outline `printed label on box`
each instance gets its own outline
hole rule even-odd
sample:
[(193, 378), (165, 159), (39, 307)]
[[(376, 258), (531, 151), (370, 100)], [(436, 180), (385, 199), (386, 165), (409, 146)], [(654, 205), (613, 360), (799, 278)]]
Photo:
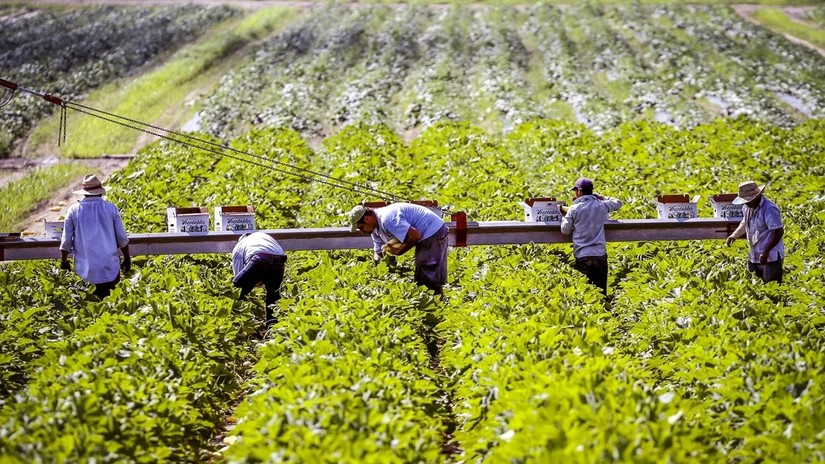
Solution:
[(742, 205), (735, 205), (731, 203), (724, 204), (717, 204), (717, 207), (715, 209), (715, 217), (741, 219), (743, 216)]
[(528, 199), (524, 202), (519, 203), (524, 208), (525, 214), (525, 222), (561, 222), (563, 215), (559, 209), (559, 205), (564, 205), (565, 201), (557, 201), (554, 199)]
[(178, 223), (181, 232), (203, 232), (208, 231), (208, 218), (197, 217), (195, 218), (182, 218)]
[(183, 208), (177, 208), (171, 207), (167, 209), (168, 232), (173, 233), (190, 233), (205, 234), (209, 232), (209, 213), (205, 207)]
[(670, 219), (693, 218), (697, 217), (697, 208), (695, 204), (673, 204), (669, 205), (664, 205), (659, 217), (660, 219), (665, 218)]
[(44, 227), (46, 236), (52, 238), (62, 238), (63, 229), (65, 224), (64, 221), (44, 221)]

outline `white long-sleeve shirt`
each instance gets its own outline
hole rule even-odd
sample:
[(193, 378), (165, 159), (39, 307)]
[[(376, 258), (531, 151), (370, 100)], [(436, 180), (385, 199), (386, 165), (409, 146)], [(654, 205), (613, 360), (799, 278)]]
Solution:
[(594, 195), (585, 195), (576, 199), (568, 210), (567, 214), (562, 218), (561, 233), (570, 235), (572, 231), (574, 247), (574, 257), (579, 258), (593, 256), (602, 256), (606, 254), (606, 242), (604, 230), (604, 223), (609, 218), (609, 213), (617, 210), (622, 207), (622, 202), (616, 198), (606, 197), (602, 200)]
[(70, 206), (67, 212), (59, 250), (74, 254), (74, 271), (84, 280), (92, 284), (108, 283), (116, 279), (120, 268), (119, 249), (125, 247), (129, 242), (120, 213), (116, 206), (98, 196), (89, 196)]

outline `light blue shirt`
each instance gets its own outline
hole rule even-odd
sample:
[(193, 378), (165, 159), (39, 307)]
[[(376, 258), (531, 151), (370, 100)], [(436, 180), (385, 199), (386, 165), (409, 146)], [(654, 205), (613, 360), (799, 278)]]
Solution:
[(275, 239), (263, 232), (256, 232), (243, 235), (233, 249), (232, 260), (232, 268), (235, 277), (242, 271), (246, 264), (252, 256), (258, 253), (264, 253), (281, 256), (285, 255), (284, 250)]
[(585, 195), (576, 199), (568, 210), (567, 214), (562, 218), (561, 227), (561, 233), (570, 235), (572, 231), (572, 237), (574, 245), (574, 257), (579, 258), (591, 256), (602, 256), (606, 254), (606, 242), (604, 230), (604, 224), (609, 217), (609, 213), (621, 208), (623, 202), (611, 197), (604, 197), (604, 200), (599, 200), (595, 195)]
[(400, 243), (404, 241), (411, 226), (418, 230), (421, 235), (420, 242), (436, 234), (444, 225), (444, 221), (436, 214), (424, 206), (408, 203), (394, 203), (387, 206), (375, 209), (377, 221), (377, 226), (372, 235), (375, 253), (381, 253), (381, 246), (395, 237)]
[[(754, 209), (749, 208), (746, 204), (742, 206), (743, 215), (743, 222), (745, 226), (746, 235), (750, 248), (748, 259), (752, 263), (760, 263), (759, 257), (765, 250), (772, 235), (770, 231), (783, 228), (783, 224), (778, 207), (774, 203), (763, 196), (758, 206)], [(768, 254), (768, 263), (785, 257), (784, 243), (781, 238), (779, 242)]]
[(120, 269), (119, 249), (125, 247), (129, 242), (120, 213), (114, 205), (98, 196), (88, 196), (70, 206), (67, 212), (59, 250), (74, 254), (74, 270), (84, 280), (94, 285), (114, 281)]

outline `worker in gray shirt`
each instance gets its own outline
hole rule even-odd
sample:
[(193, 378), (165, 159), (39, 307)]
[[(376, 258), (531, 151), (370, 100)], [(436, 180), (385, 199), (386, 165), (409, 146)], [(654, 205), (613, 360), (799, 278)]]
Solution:
[(561, 233), (568, 235), (572, 233), (574, 248), (575, 268), (584, 274), (592, 284), (602, 289), (605, 296), (607, 295), (607, 285), (608, 265), (604, 225), (610, 213), (621, 208), (622, 202), (615, 198), (593, 194), (593, 181), (587, 178), (578, 178), (571, 190), (575, 192), (575, 198), (572, 205), (568, 208), (560, 207), (563, 214), (561, 225)]
[(242, 289), (239, 299), (243, 299), (257, 286), (262, 284), (266, 289), (265, 308), (265, 322), (268, 329), (275, 321), (272, 307), (280, 298), (280, 288), (284, 277), (285, 265), (287, 258), (283, 249), (274, 238), (263, 232), (246, 233), (240, 237), (232, 252), (232, 267), (234, 275), (233, 282), (234, 286)]
[(727, 238), (726, 242), (729, 247), (736, 238), (746, 235), (750, 248), (748, 258), (748, 270), (753, 273), (765, 283), (775, 281), (781, 284), (783, 276), (783, 261), (785, 254), (783, 239), (784, 233), (784, 228), (778, 206), (763, 196), (764, 186), (760, 188), (753, 180), (739, 184), (738, 195), (731, 203), (743, 205), (743, 218), (736, 230)]

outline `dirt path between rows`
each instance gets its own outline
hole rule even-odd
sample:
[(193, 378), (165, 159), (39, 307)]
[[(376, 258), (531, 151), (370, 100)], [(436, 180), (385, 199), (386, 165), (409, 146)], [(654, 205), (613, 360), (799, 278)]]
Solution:
[[(80, 175), (65, 186), (58, 190), (47, 200), (41, 201), (33, 212), (27, 217), (23, 231), (24, 235), (44, 236), (45, 234), (44, 220), (55, 221), (64, 216), (69, 206), (82, 198), (72, 192), (80, 188), (84, 175)], [(107, 178), (113, 173), (125, 167), (129, 163), (129, 158), (98, 158), (96, 159), (67, 159), (56, 161), (62, 164), (77, 164), (87, 166), (87, 174), (95, 173), (101, 180), (105, 184)], [(26, 172), (22, 172), (16, 175), (23, 176)]]

